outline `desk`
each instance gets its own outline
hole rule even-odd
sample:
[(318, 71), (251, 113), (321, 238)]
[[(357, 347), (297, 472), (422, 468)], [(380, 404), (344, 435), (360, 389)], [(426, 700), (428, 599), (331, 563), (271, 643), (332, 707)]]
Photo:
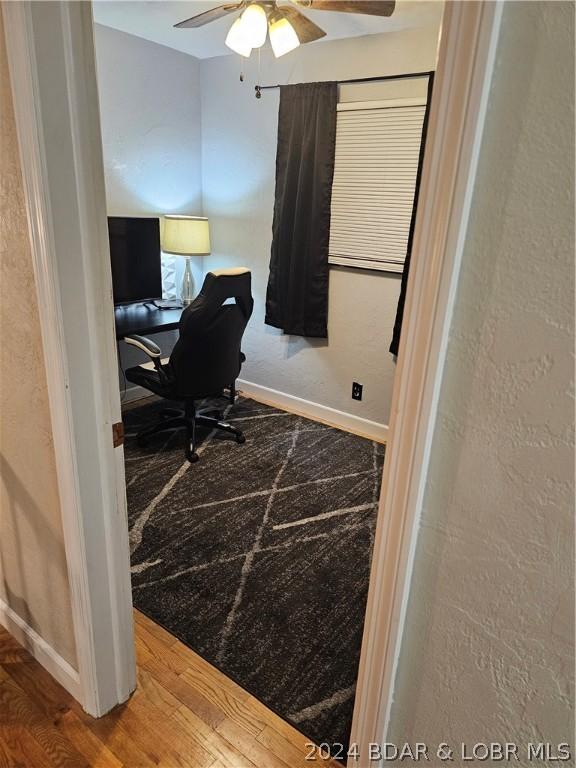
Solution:
[(128, 335), (135, 334), (142, 335), (178, 329), (180, 319), (183, 309), (159, 309), (152, 306), (138, 303), (115, 307), (116, 338), (120, 340)]

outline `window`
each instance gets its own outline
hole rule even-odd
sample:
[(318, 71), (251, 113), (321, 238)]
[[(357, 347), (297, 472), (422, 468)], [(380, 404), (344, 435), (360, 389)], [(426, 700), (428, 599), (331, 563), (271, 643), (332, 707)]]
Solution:
[(380, 101), (349, 102), (338, 104), (335, 164), (332, 198), (329, 263), (339, 265), (402, 273), (406, 255), (410, 223), (412, 214), (426, 100), (421, 98)]

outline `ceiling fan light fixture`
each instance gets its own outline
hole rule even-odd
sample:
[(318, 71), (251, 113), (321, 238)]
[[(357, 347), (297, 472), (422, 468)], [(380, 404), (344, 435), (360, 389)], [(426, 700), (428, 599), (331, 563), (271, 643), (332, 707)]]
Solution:
[(296, 32), (292, 24), (285, 18), (280, 18), (269, 25), (270, 41), (275, 57), (280, 57), (300, 46), (300, 41)]
[(239, 17), (232, 25), (225, 40), (225, 44), (232, 50), (242, 56), (247, 58), (251, 56), (252, 46), (248, 43), (242, 22), (242, 17)]
[(240, 17), (242, 32), (244, 38), (252, 48), (259, 48), (263, 46), (266, 40), (268, 25), (267, 14), (263, 7), (257, 3), (253, 3), (247, 7)]

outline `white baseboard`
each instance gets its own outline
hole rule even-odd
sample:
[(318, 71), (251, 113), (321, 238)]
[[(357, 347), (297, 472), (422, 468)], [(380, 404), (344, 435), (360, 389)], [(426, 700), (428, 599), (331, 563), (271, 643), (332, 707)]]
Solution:
[(38, 662), (77, 700), (81, 702), (81, 686), (78, 672), (63, 658), (31, 627), (12, 609), (0, 598), (0, 623)]
[(238, 379), (236, 383), (237, 389), (246, 395), (260, 402), (280, 408), (370, 439), (382, 443), (386, 443), (388, 435), (388, 426), (377, 422), (373, 421), (326, 406), (247, 381)]
[[(387, 443), (389, 426), (373, 421), (304, 399), (244, 380), (238, 379), (236, 383), (237, 389), (242, 391), (246, 395), (259, 401), (353, 433), (381, 443)], [(136, 385), (127, 389), (122, 397), (122, 404), (127, 404), (151, 396), (150, 392), (144, 388)]]

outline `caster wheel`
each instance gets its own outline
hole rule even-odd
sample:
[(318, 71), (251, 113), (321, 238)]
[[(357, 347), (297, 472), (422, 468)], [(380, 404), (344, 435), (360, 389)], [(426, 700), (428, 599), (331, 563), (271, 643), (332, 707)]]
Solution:
[(186, 455), (187, 458), (190, 463), (194, 463), (198, 462), (199, 458), (198, 454), (197, 453), (193, 453), (187, 452)]
[(246, 439), (244, 435), (238, 435), (236, 438), (236, 442), (239, 444), (244, 444), (246, 441)]

